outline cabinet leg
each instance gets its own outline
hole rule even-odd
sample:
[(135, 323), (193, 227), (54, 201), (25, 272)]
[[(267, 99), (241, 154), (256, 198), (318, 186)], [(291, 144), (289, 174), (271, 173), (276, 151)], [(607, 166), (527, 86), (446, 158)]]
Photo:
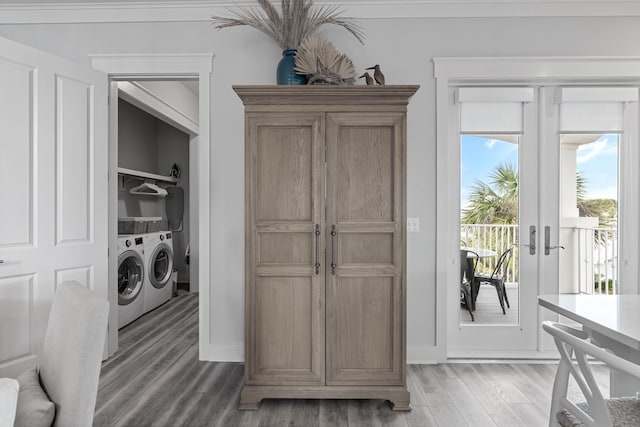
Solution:
[(411, 411), (410, 400), (410, 394), (408, 390), (404, 390), (403, 392), (395, 393), (389, 400), (393, 411)]
[(245, 389), (243, 389), (240, 396), (240, 402), (238, 408), (240, 410), (244, 410), (253, 411), (258, 410), (262, 397), (258, 396), (257, 394)]

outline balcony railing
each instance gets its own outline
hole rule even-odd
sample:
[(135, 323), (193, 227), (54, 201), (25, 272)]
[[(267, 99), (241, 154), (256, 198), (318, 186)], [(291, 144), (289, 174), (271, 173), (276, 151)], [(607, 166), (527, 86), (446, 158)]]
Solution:
[[(618, 251), (617, 230), (613, 228), (582, 228), (572, 227), (573, 239), (564, 243), (565, 249), (563, 255), (569, 258), (568, 262), (562, 263), (561, 268), (570, 268), (574, 269), (570, 277), (577, 281), (574, 292), (587, 293), (618, 293), (617, 267)], [(477, 266), (480, 271), (491, 273), (497, 262), (500, 254), (510, 247), (515, 246), (514, 254), (508, 266), (504, 266), (500, 273), (505, 276), (506, 283), (518, 283), (518, 225), (482, 224), (461, 224), (461, 241), (469, 247), (488, 249), (496, 252), (497, 256), (483, 259)]]
[(477, 264), (480, 272), (492, 273), (498, 260), (500, 255), (511, 246), (516, 246), (511, 260), (508, 265), (502, 266), (500, 273), (504, 277), (507, 283), (518, 282), (518, 263), (517, 265), (518, 251), (517, 245), (518, 239), (518, 225), (484, 224), (461, 224), (461, 239), (468, 247), (488, 249), (495, 251), (497, 255), (494, 257), (485, 258)]
[(577, 277), (580, 293), (618, 294), (618, 243), (617, 228), (576, 228), (572, 229), (575, 234), (575, 243), (577, 247), (577, 255), (576, 259)]

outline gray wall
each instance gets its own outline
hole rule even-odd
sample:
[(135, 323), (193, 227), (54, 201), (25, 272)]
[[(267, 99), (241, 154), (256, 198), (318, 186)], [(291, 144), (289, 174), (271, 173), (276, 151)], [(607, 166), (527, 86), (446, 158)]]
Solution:
[[(182, 232), (175, 232), (173, 241), (174, 251), (174, 267), (178, 270), (180, 282), (189, 282), (189, 271), (184, 262), (184, 256), (189, 234), (189, 136), (181, 131), (119, 98), (118, 111), (118, 158), (119, 166), (140, 171), (163, 175), (168, 175), (173, 163), (177, 164), (181, 170), (178, 186), (184, 189), (185, 196), (184, 227)], [(167, 229), (166, 220), (165, 199), (152, 196), (133, 195), (128, 192), (132, 187), (140, 185), (142, 181), (119, 177), (118, 210), (118, 217), (146, 216), (163, 217), (163, 229)], [(163, 188), (166, 184), (156, 183)]]
[[(158, 173), (166, 176), (174, 163), (181, 169), (181, 175), (177, 186), (183, 188), (184, 194), (183, 231), (173, 233), (174, 262), (174, 266), (178, 271), (178, 278), (179, 282), (189, 282), (189, 274), (188, 267), (184, 261), (184, 256), (189, 237), (189, 136), (183, 132), (160, 120), (157, 120), (157, 167)], [(164, 211), (162, 217), (167, 217)]]
[[(373, 19), (361, 20), (367, 35), (366, 46), (361, 46), (340, 28), (326, 28), (325, 35), (342, 51), (351, 57), (358, 71), (379, 62), (386, 75), (388, 84), (418, 84), (422, 87), (410, 103), (408, 118), (408, 216), (421, 218), (421, 232), (408, 234), (408, 357), (411, 362), (432, 358), (436, 337), (435, 277), (436, 265), (435, 224), (436, 154), (435, 138), (436, 112), (432, 58), (452, 56), (640, 56), (640, 19), (635, 17), (591, 18), (493, 18)], [(242, 354), (243, 330), (244, 201), (243, 160), (243, 106), (232, 90), (231, 84), (274, 84), (275, 68), (281, 54), (280, 49), (261, 33), (242, 27), (215, 31), (209, 22), (180, 23), (74, 24), (56, 25), (1, 25), (0, 35), (87, 64), (91, 53), (180, 52), (210, 52), (215, 54), (211, 88), (212, 99), (211, 176), (212, 205), (211, 232), (210, 336), (209, 343), (230, 350), (225, 354)]]
[[(157, 119), (149, 114), (121, 99), (118, 99), (118, 166), (145, 172), (157, 173), (158, 152), (157, 141)], [(141, 181), (119, 176), (118, 211), (118, 217), (134, 217), (141, 216), (164, 217), (164, 201), (160, 198), (148, 196), (138, 196), (129, 194), (130, 189), (141, 184)]]

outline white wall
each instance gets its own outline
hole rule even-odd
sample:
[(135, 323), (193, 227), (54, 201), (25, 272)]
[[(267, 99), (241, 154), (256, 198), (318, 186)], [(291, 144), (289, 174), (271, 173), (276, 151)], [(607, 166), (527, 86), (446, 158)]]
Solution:
[[(435, 139), (435, 86), (431, 58), (451, 56), (607, 56), (640, 55), (640, 18), (490, 18), (404, 19), (370, 19), (361, 21), (367, 34), (366, 46), (361, 46), (340, 28), (326, 28), (326, 36), (351, 57), (358, 70), (379, 63), (386, 75), (388, 84), (418, 84), (422, 86), (409, 106), (408, 125), (408, 216), (421, 218), (421, 232), (408, 234), (408, 357), (410, 361), (433, 360), (437, 354), (434, 347), (436, 341), (435, 272), (435, 190), (436, 186)], [(212, 98), (211, 183), (212, 199), (211, 238), (211, 356), (216, 359), (240, 359), (242, 355), (243, 325), (243, 199), (243, 107), (230, 85), (275, 83), (275, 67), (280, 55), (278, 47), (260, 33), (244, 28), (232, 28), (217, 32), (208, 22), (188, 23), (28, 25), (1, 25), (0, 35), (88, 64), (87, 55), (92, 53), (209, 52), (216, 54), (211, 84)]]

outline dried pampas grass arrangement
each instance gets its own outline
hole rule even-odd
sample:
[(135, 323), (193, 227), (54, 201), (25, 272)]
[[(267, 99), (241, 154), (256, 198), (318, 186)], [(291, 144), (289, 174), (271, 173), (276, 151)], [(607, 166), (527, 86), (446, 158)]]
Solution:
[(364, 44), (364, 34), (360, 26), (354, 23), (348, 18), (341, 18), (342, 7), (334, 5), (328, 5), (314, 6), (313, 0), (281, 0), (281, 13), (273, 6), (269, 0), (256, 0), (261, 9), (253, 7), (239, 7), (235, 10), (228, 9), (232, 17), (211, 16), (216, 29), (221, 29), (236, 26), (249, 26), (265, 34), (274, 40), (283, 50), (296, 49), (308, 37), (315, 33), (322, 25), (329, 24), (341, 26), (354, 36), (360, 43)]
[(318, 37), (309, 37), (299, 46), (295, 61), (295, 71), (300, 74), (304, 74), (308, 76), (309, 80), (308, 84), (323, 84), (340, 85), (353, 84), (355, 81), (356, 72), (352, 62), (347, 56), (341, 53), (329, 42)]

